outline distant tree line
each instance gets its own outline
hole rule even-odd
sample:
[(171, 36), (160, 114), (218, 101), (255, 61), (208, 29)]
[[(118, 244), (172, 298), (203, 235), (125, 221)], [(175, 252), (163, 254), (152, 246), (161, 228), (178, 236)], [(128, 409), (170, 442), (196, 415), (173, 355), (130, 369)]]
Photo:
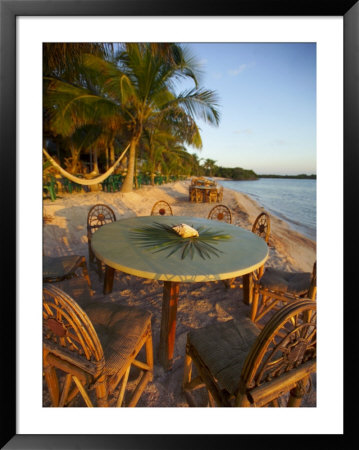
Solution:
[(259, 178), (253, 170), (247, 170), (240, 167), (230, 168), (221, 167), (217, 167), (213, 175), (217, 177), (230, 178), (234, 180), (256, 180)]
[(198, 174), (207, 176), (212, 177), (219, 177), (226, 178), (234, 180), (257, 180), (260, 178), (281, 178), (304, 179), (317, 179), (315, 174), (308, 175), (304, 174), (292, 175), (274, 175), (276, 174), (262, 175), (257, 174), (252, 170), (244, 169), (240, 167), (236, 167), (232, 168), (217, 166), (215, 161), (211, 159), (204, 159), (198, 166)]
[(257, 176), (260, 178), (282, 178), (301, 179), (316, 179), (316, 174), (306, 175), (307, 174), (291, 175), (272, 175), (274, 174), (266, 175), (261, 175), (263, 174)]

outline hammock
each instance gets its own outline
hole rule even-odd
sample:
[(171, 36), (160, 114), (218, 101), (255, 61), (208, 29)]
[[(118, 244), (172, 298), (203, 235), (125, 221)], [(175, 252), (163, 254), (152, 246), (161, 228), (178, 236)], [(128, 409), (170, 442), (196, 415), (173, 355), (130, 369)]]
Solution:
[(87, 185), (87, 186), (97, 184), (102, 182), (112, 174), (116, 167), (124, 156), (130, 146), (130, 143), (122, 153), (112, 166), (103, 174), (97, 177), (92, 179), (88, 179), (77, 177), (73, 175), (65, 170), (49, 155), (45, 149), (42, 150), (48, 160), (50, 161), (53, 166), (59, 170), (61, 174), (70, 180), (78, 184)]

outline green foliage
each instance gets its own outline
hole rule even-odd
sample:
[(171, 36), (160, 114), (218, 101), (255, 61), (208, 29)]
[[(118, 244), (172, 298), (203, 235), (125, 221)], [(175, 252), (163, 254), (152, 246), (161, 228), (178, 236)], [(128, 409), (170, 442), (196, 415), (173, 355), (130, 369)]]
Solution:
[[(215, 92), (199, 87), (199, 71), (197, 62), (182, 45), (174, 44), (119, 43), (120, 52), (115, 53), (110, 45), (78, 45), (54, 44), (54, 53), (50, 52), (53, 44), (46, 44), (44, 50), (44, 129), (48, 138), (58, 143), (66, 138), (74, 165), (82, 153), (90, 149), (99, 161), (101, 151), (107, 160), (109, 150), (114, 154), (116, 142), (121, 141), (131, 142), (127, 172), (123, 188), (131, 191), (134, 168), (145, 162), (152, 174), (157, 168), (163, 173), (173, 173), (176, 167), (189, 175), (193, 169), (192, 160), (186, 156), (185, 143), (199, 149), (203, 145), (196, 119), (215, 125), (219, 123), (218, 99)], [(191, 79), (195, 87), (178, 94), (177, 81), (183, 79)]]
[(233, 179), (234, 180), (254, 180), (258, 179), (258, 177), (256, 173), (252, 170), (247, 170), (239, 167), (231, 168), (217, 167), (213, 174), (213, 176)]
[(230, 239), (230, 236), (201, 226), (197, 228), (199, 235), (198, 237), (193, 237), (183, 238), (171, 227), (176, 225), (174, 224), (171, 226), (165, 224), (155, 223), (155, 225), (135, 229), (132, 233), (132, 239), (140, 245), (147, 248), (155, 253), (164, 251), (168, 251), (166, 257), (170, 256), (177, 252), (181, 253), (181, 259), (184, 259), (188, 254), (192, 260), (196, 252), (202, 259), (211, 258), (211, 256), (219, 256), (222, 251), (215, 247), (218, 242), (225, 239)]
[(314, 174), (308, 175), (304, 174), (301, 174), (297, 175), (258, 175), (259, 178), (273, 178), (300, 179), (316, 179), (316, 175)]

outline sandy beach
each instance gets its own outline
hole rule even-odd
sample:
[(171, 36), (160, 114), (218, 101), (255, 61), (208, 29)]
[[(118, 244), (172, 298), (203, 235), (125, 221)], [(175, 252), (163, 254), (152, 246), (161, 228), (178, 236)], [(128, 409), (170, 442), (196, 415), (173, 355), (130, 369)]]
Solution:
[[(156, 351), (159, 343), (162, 297), (162, 282), (116, 272), (113, 291), (105, 297), (102, 292), (103, 285), (96, 272), (90, 270), (91, 281), (95, 292), (93, 299), (100, 302), (109, 301), (144, 308), (152, 312), (152, 327), (155, 362), (153, 382), (149, 383), (138, 404), (139, 407), (188, 407), (185, 397), (181, 390), (186, 338), (187, 332), (192, 328), (199, 328), (218, 321), (222, 322), (249, 314), (249, 307), (242, 302), (242, 290), (238, 285), (240, 280), (236, 280), (234, 289), (226, 289), (222, 282), (194, 283), (182, 283), (180, 287), (180, 297), (178, 305), (174, 364), (171, 371), (165, 372), (159, 364)], [(188, 188), (191, 181), (187, 180), (153, 187), (145, 186), (131, 193), (110, 193), (98, 191), (68, 194), (60, 192), (55, 202), (44, 198), (43, 205), (44, 224), (43, 229), (43, 249), (45, 255), (56, 256), (71, 254), (88, 255), (86, 222), (89, 209), (97, 203), (107, 204), (114, 210), (117, 220), (128, 217), (149, 215), (153, 204), (158, 200), (165, 200), (171, 205), (174, 215), (184, 215), (206, 218), (214, 204), (204, 203), (192, 203), (188, 201)], [(316, 256), (316, 243), (290, 228), (285, 222), (271, 215), (271, 234), (269, 242), (269, 257), (266, 265), (291, 271), (302, 271), (311, 272)], [(247, 196), (232, 190), (224, 189), (223, 203), (231, 209), (233, 216), (233, 224), (250, 230), (255, 219), (263, 209), (257, 203)], [(88, 287), (83, 278), (79, 277), (56, 284), (68, 293), (80, 304), (88, 294)], [(311, 392), (304, 398), (302, 406), (316, 407), (316, 384), (314, 375)], [(43, 406), (50, 406), (49, 397), (44, 388)], [(83, 406), (80, 399), (72, 406)]]

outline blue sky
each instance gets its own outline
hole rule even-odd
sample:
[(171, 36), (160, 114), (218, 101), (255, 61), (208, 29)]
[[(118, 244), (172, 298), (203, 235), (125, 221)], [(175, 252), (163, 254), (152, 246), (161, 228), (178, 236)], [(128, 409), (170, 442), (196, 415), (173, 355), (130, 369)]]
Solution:
[[(197, 154), (201, 158), (215, 160), (217, 165), (225, 167), (241, 167), (254, 170), (258, 174), (309, 174), (316, 173), (316, 44), (307, 43), (191, 43), (186, 45), (194, 56), (201, 62), (203, 73), (201, 79), (201, 86), (216, 91), (219, 98), (221, 119), (219, 127), (212, 127), (199, 120), (204, 148)], [(189, 152), (195, 151), (190, 147)]]

